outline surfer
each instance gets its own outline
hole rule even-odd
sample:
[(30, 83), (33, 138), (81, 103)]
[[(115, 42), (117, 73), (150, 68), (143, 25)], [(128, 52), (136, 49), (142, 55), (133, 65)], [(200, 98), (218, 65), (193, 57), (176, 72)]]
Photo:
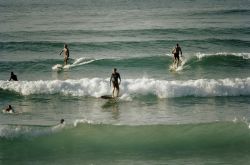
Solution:
[(60, 56), (64, 51), (64, 65), (68, 65), (67, 64), (69, 57), (69, 50), (67, 44), (64, 44), (64, 48), (63, 49), (60, 53)]
[[(114, 94), (115, 90), (117, 90), (117, 94), (116, 97), (120, 96), (119, 95), (119, 86), (121, 82), (121, 78), (119, 73), (118, 73), (116, 68), (114, 68), (113, 71), (112, 75), (111, 73), (110, 82), (110, 87), (111, 85), (111, 81), (113, 85), (112, 97), (114, 98), (115, 97)], [(118, 83), (118, 78), (120, 80)]]
[(64, 124), (64, 121), (66, 120), (62, 119), (60, 120), (60, 124)]
[(13, 80), (14, 81), (18, 81), (17, 77), (12, 71), (11, 74), (9, 81)]
[(14, 111), (11, 105), (7, 105), (9, 106), (5, 109), (5, 112), (11, 113), (14, 112)]
[(174, 55), (174, 65), (175, 63), (177, 68), (178, 67), (180, 62), (182, 62), (180, 60), (179, 53), (180, 55), (180, 52), (182, 57), (182, 52), (181, 48), (178, 43), (177, 43), (175, 48), (172, 50), (172, 54)]

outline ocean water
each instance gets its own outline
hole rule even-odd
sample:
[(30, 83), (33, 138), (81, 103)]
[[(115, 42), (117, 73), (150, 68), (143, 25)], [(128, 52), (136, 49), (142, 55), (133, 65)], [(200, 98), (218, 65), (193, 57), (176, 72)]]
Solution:
[[(38, 164), (108, 164), (126, 165), (131, 164), (169, 164), (173, 165), (188, 164), (250, 164), (250, 22), (250, 0), (225, 0), (221, 1), (197, 0), (71, 0), (18, 0), (0, 0), (0, 110), (11, 104), (16, 113), (0, 113), (0, 164)], [(99, 96), (111, 94), (109, 78), (115, 66), (122, 77), (120, 96), (118, 100), (102, 100)], [(176, 71), (169, 70), (173, 60), (171, 52), (177, 42), (183, 50), (183, 65)], [(63, 56), (58, 56), (65, 42), (69, 45), (70, 55), (69, 66), (61, 71), (54, 67), (59, 64), (63, 64)], [(12, 70), (20, 81), (8, 81)], [(66, 120), (64, 124), (59, 124), (62, 118)]]

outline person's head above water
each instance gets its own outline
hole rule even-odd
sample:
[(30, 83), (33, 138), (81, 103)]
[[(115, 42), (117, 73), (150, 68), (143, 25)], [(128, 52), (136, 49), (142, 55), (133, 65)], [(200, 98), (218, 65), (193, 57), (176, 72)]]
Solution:
[(114, 67), (113, 72), (116, 73), (117, 69), (115, 68)]
[(67, 44), (64, 44), (64, 48), (67, 48)]
[(62, 125), (64, 123), (64, 119), (61, 119), (60, 122)]

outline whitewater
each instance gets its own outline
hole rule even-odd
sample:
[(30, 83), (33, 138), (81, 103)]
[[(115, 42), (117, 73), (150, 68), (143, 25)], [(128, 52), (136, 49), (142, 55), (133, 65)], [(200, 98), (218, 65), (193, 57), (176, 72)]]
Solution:
[[(189, 96), (199, 97), (234, 96), (250, 96), (250, 78), (242, 79), (238, 78), (232, 79), (223, 79), (215, 80), (213, 79), (209, 80), (205, 79), (182, 81), (171, 81), (142, 78), (143, 79), (127, 79), (123, 80), (120, 86), (122, 93), (121, 98), (126, 97), (130, 97), (134, 95), (154, 95), (160, 98), (184, 97)], [(88, 96), (97, 98), (102, 96), (110, 94), (110, 80), (108, 79), (95, 78), (91, 79), (85, 78), (78, 80), (69, 80), (61, 81), (63, 80), (42, 81), (44, 80), (36, 81), (24, 81), (14, 82), (4, 81), (0, 81), (0, 89), (18, 93), (22, 95), (43, 94), (57, 94), (73, 96)]]

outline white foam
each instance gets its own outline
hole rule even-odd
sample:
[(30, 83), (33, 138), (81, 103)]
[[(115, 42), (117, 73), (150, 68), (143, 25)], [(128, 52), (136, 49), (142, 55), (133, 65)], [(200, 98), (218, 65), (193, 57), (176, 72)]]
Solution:
[(64, 69), (62, 68), (64, 67), (60, 64), (57, 64), (53, 66), (52, 69), (52, 70), (57, 71)]
[[(120, 93), (122, 98), (130, 100), (134, 95), (145, 95), (152, 94), (160, 98), (167, 98), (189, 96), (203, 97), (222, 96), (238, 96), (243, 95), (250, 96), (250, 78), (240, 79), (241, 78), (229, 79), (221, 79), (217, 80), (211, 79), (203, 79), (183, 81), (175, 81), (159, 80), (143, 78), (141, 79), (123, 79), (120, 86), (121, 90)], [(109, 79), (97, 78), (85, 78), (78, 80), (60, 80), (42, 81), (44, 80), (36, 81), (16, 81), (18, 82), (10, 81), (0, 81), (0, 89), (14, 91), (23, 95), (42, 94), (57, 94), (75, 96), (89, 96), (98, 98), (103, 95), (107, 95), (111, 93), (111, 88), (109, 84)]]
[(250, 53), (232, 53), (224, 52), (221, 52), (217, 53), (210, 54), (200, 53), (196, 53), (196, 57), (199, 59), (201, 59), (205, 57), (214, 56), (233, 56), (242, 57), (244, 59), (250, 59)]
[(93, 121), (85, 119), (76, 119), (74, 122), (73, 126), (76, 127), (77, 127), (78, 124), (95, 124)]

